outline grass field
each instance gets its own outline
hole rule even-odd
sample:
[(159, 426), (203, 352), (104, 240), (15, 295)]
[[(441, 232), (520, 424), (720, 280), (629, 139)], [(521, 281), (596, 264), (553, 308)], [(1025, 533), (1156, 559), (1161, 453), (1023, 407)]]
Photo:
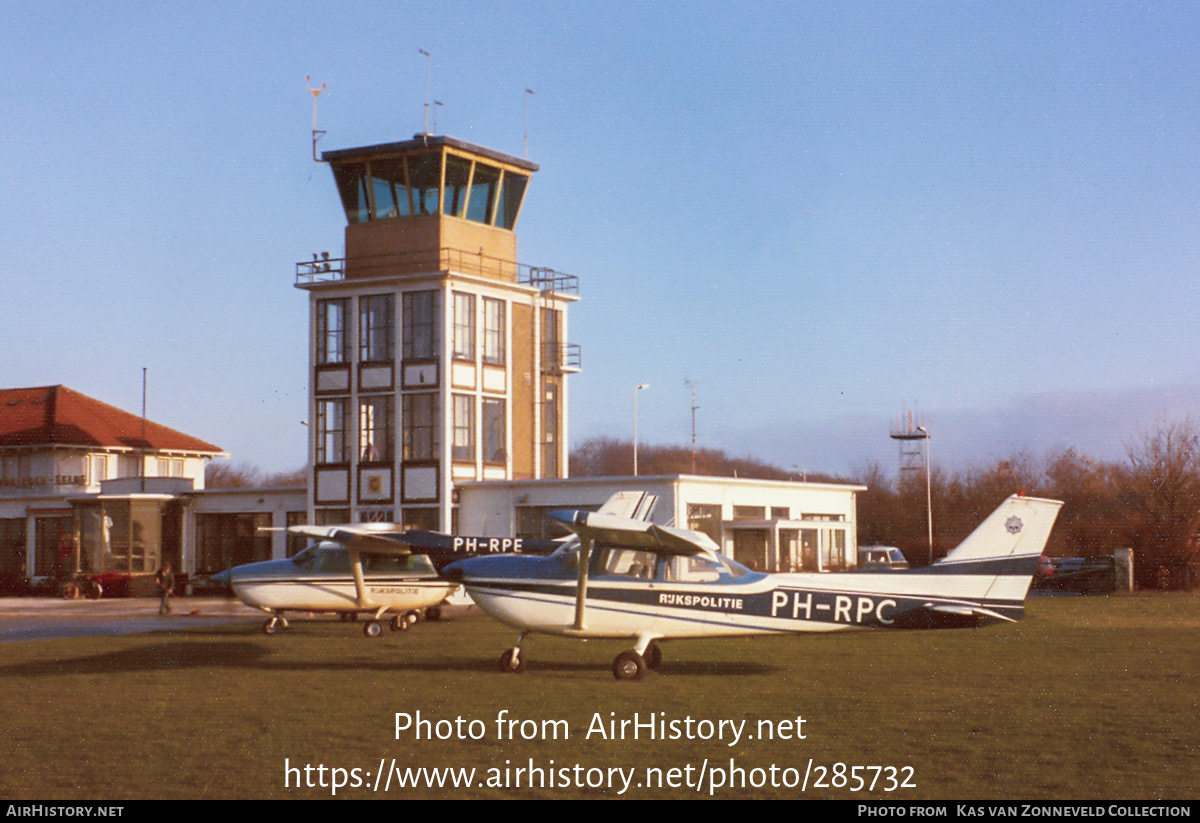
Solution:
[[(534, 637), (527, 643), (531, 669), (521, 676), (500, 674), (495, 661), (516, 633), (476, 613), (371, 640), (344, 623), (300, 620), (281, 636), (266, 638), (256, 624), (113, 638), (66, 639), (2, 644), (0, 662), (0, 796), (7, 799), (320, 798), (332, 796), (333, 766), (366, 785), (341, 787), (337, 797), (619, 797), (624, 777), (606, 784), (610, 767), (634, 775), (623, 797), (795, 797), (875, 799), (1195, 799), (1200, 797), (1200, 596), (1142, 595), (1034, 599), (1024, 622), (972, 631), (870, 632), (663, 644), (664, 665), (641, 682), (617, 682), (608, 670), (613, 656), (626, 645)], [(595, 720), (633, 720), (677, 720), (680, 733), (708, 731), (695, 720), (746, 722), (740, 740), (720, 739), (607, 739), (586, 733)], [(473, 788), (396, 788), (383, 795), (370, 791), (382, 759), (398, 768), (475, 768)], [(395, 733), (396, 712), (429, 720), (463, 720), (480, 739), (416, 740), (411, 730)], [(857, 771), (874, 789), (851, 790), (854, 772), (827, 772), (820, 788), (818, 766), (911, 766), (910, 787), (887, 791), (890, 772)], [(805, 739), (759, 739), (759, 720), (775, 724), (802, 716)], [(511, 788), (517, 770), (533, 761), (545, 786)], [(496, 718), (505, 709), (508, 719), (537, 722), (510, 727), (515, 740), (499, 739)], [(648, 768), (667, 781), (678, 768), (677, 786), (645, 787)], [(299, 770), (285, 786), (285, 760), (325, 787), (308, 788)], [(569, 738), (547, 739), (553, 720), (565, 720)], [(604, 773), (604, 787), (574, 785)], [(795, 738), (795, 726), (773, 729)], [(699, 793), (694, 784), (707, 762)]]

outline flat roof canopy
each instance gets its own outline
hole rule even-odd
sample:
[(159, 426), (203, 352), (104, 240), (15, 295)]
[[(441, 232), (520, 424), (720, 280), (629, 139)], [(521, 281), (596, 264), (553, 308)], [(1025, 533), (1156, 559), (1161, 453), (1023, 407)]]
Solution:
[(331, 163), (349, 159), (363, 159), (389, 153), (403, 153), (418, 149), (448, 147), (493, 160), (501, 164), (510, 165), (532, 172), (540, 170), (538, 164), (500, 152), (446, 136), (424, 135), (416, 135), (411, 140), (354, 148), (335, 150), (322, 153), (322, 161)]

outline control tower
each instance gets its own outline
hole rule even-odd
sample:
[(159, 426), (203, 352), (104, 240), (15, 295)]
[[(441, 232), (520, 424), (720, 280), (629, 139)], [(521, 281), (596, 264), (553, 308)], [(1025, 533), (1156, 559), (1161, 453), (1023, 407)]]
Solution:
[(406, 527), (453, 531), (457, 522), (455, 486), (464, 481), (566, 477), (567, 374), (579, 371), (580, 351), (567, 340), (567, 308), (579, 297), (576, 277), (517, 263), (516, 224), (536, 163), (443, 136), (420, 134), (408, 141), (325, 152), (347, 220), (344, 257), (334, 258), (324, 251), (296, 265), (296, 285), (310, 295), (309, 519), (314, 523), (393, 521)]

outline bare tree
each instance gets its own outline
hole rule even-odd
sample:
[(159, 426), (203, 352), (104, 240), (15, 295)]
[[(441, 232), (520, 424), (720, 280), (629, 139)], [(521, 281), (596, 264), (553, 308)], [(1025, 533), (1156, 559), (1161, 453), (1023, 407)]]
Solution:
[(307, 473), (305, 469), (269, 474), (265, 473), (259, 468), (245, 461), (234, 463), (222, 460), (216, 460), (207, 464), (205, 472), (205, 487), (214, 488), (280, 487), (304, 485), (307, 481)]
[(1127, 507), (1128, 515), (1124, 531), (1136, 554), (1135, 572), (1139, 587), (1155, 587), (1190, 588), (1193, 583), (1191, 568), (1197, 557), (1196, 527), (1200, 511), (1200, 430), (1191, 418), (1171, 423), (1162, 423), (1155, 429), (1145, 433), (1128, 450), (1128, 468), (1121, 479), (1120, 501)]
[[(632, 472), (632, 441), (601, 437), (587, 440), (573, 449), (570, 456), (570, 475), (575, 476), (624, 476)], [(696, 475), (782, 480), (797, 479), (796, 474), (752, 457), (735, 457), (716, 449), (699, 449), (696, 454)], [(639, 445), (639, 473), (645, 475), (659, 474), (672, 475), (692, 473), (692, 454), (690, 445)], [(830, 476), (808, 473), (808, 480), (821, 482), (831, 480)]]

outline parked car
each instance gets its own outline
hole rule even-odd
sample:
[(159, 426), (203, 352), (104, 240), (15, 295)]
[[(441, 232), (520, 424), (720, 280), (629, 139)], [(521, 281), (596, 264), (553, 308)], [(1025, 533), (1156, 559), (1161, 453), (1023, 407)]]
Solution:
[(1082, 593), (1108, 593), (1116, 590), (1116, 574), (1114, 557), (1105, 555), (1093, 555), (1082, 557), (1070, 557), (1058, 558), (1043, 556), (1040, 560), (1034, 582), (1034, 588), (1047, 590), (1072, 591)]
[(888, 546), (876, 545), (874, 546), (858, 547), (858, 568), (863, 569), (878, 570), (882, 568), (891, 569), (909, 569), (909, 564), (899, 548)]

